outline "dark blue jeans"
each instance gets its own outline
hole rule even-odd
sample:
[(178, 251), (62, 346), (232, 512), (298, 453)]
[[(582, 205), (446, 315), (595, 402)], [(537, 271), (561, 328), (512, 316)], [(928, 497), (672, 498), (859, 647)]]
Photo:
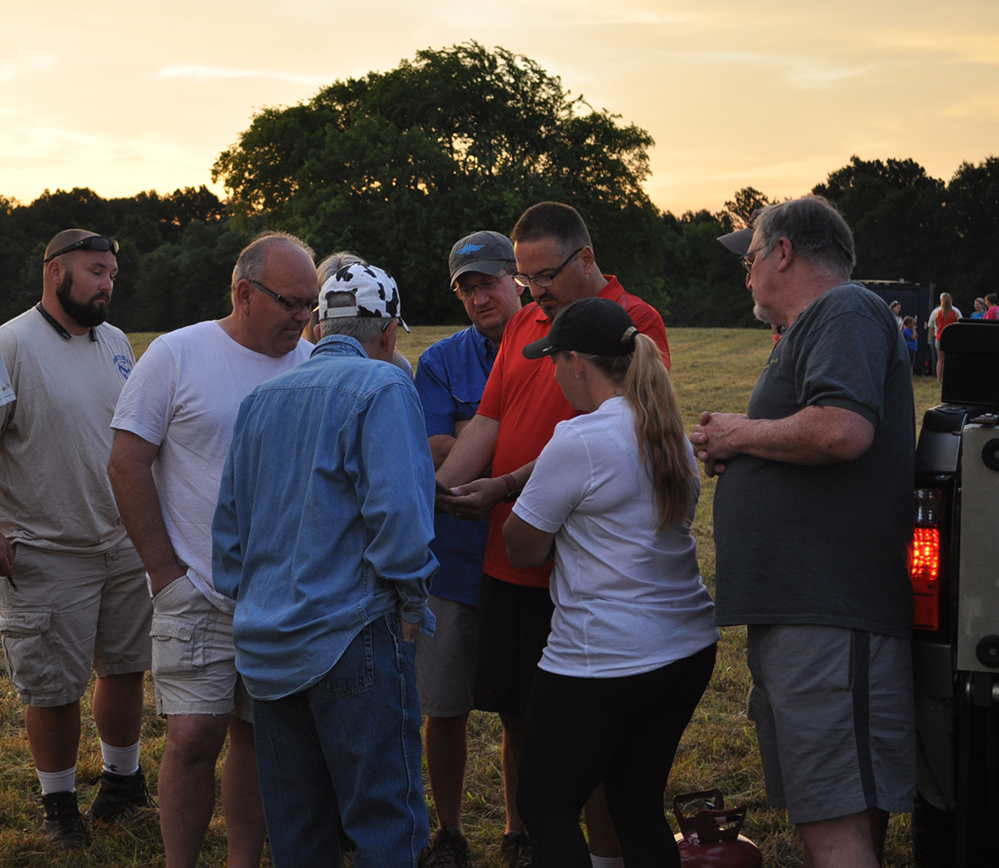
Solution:
[(429, 841), (429, 825), (421, 778), (420, 710), (415, 683), (415, 643), (402, 642), (398, 617), (390, 614), (364, 627), (331, 670), (312, 687), (276, 701), (254, 701), (255, 740), (263, 802), (274, 865), (301, 868), (340, 865), (339, 818), (347, 835), (357, 844), (354, 868), (416, 868), (420, 851)]

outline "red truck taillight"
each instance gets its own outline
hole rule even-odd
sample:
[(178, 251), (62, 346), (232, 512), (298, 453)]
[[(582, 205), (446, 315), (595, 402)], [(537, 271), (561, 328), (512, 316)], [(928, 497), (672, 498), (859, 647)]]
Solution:
[(916, 501), (916, 517), (913, 537), (909, 550), (909, 570), (914, 596), (914, 626), (919, 629), (939, 630), (940, 521), (942, 510), (943, 491), (937, 489), (917, 489), (915, 493)]

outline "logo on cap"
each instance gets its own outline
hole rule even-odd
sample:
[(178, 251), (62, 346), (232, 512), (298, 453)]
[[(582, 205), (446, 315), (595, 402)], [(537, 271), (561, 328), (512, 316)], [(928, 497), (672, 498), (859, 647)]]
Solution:
[(470, 242), (464, 245), (457, 253), (459, 255), (467, 255), (482, 249), (486, 245), (475, 245)]

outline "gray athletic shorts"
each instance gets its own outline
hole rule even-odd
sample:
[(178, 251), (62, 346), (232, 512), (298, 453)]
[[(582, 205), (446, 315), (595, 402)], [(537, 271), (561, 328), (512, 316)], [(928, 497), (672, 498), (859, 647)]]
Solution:
[(161, 715), (231, 714), (248, 722), (253, 722), (252, 701), (237, 673), (233, 640), (233, 616), (219, 610), (198, 590), (185, 575), (167, 585), (153, 598), (152, 639), (152, 670), (156, 693), (156, 711)]
[(456, 717), (472, 710), (477, 659), (479, 610), (474, 606), (430, 595), (428, 606), (437, 618), (435, 633), (432, 637), (419, 633), (417, 640), (416, 665), (417, 684), (422, 714), (434, 717)]
[(874, 807), (891, 812), (911, 812), (915, 798), (916, 754), (910, 641), (846, 628), (803, 625), (750, 625), (748, 629), (748, 663), (754, 680), (749, 699), (749, 717), (756, 725), (769, 801), (774, 807), (787, 809), (790, 821), (797, 824), (851, 815)]
[(151, 610), (143, 565), (133, 546), (127, 540), (116, 547), (95, 556), (45, 550), (17, 542), (11, 578), (0, 578), (0, 629), (9, 675), (23, 703), (38, 707), (57, 707), (77, 701), (85, 693), (92, 668), (99, 677), (146, 671), (150, 666), (149, 630)]

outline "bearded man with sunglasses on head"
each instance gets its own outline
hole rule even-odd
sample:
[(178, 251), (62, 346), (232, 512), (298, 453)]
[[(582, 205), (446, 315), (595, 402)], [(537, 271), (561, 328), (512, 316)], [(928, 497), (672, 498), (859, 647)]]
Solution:
[(36, 306), (0, 327), (0, 351), (9, 380), (0, 391), (0, 573), (0, 628), (9, 676), (26, 708), (25, 725), (43, 796), (43, 836), (53, 848), (74, 850), (87, 844), (87, 829), (78, 809), (75, 779), (81, 728), (80, 700), (87, 689), (91, 668), (97, 675), (93, 706), (103, 757), (101, 788), (87, 815), (109, 822), (135, 808), (151, 805), (138, 761), (144, 673), (150, 666), (150, 606), (141, 562), (124, 529), (105, 469), (111, 446), (110, 422), (118, 398), (135, 361), (127, 336), (105, 321), (117, 271), (118, 241), (79, 228), (59, 232), (47, 245), (44, 258), (42, 299)]
[[(110, 423), (115, 431), (109, 471), (122, 517), (146, 567), (153, 596), (152, 665), (158, 714), (167, 718), (167, 741), (159, 779), (160, 818), (168, 868), (194, 868), (215, 806), (215, 763), (228, 733), (229, 744), (222, 784), (230, 868), (259, 865), (265, 831), (254, 752), (252, 701), (237, 676), (232, 632), (234, 601), (215, 591), (211, 567), (211, 524), (239, 402), (258, 385), (308, 359), (313, 346), (299, 337), (317, 302), (319, 284), (311, 250), (296, 237), (265, 232), (242, 250), (232, 275), (232, 314), (220, 320), (198, 323), (156, 338), (140, 361)], [(296, 447), (291, 433), (287, 442), (274, 444), (273, 462), (278, 469), (288, 452)]]

